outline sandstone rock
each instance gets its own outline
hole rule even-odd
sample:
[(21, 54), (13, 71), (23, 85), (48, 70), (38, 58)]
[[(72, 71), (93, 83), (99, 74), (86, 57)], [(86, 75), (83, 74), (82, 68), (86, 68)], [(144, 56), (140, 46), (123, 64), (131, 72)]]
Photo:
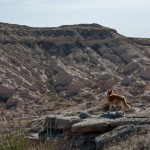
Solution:
[(42, 119), (45, 119), (45, 125), (44, 123), (45, 128), (47, 128), (54, 129), (55, 127), (55, 123), (56, 117), (63, 117), (63, 115), (47, 115), (49, 116), (44, 116), (46, 117)]
[(116, 111), (118, 112), (109, 112), (103, 113), (99, 116), (102, 118), (114, 119), (118, 118), (123, 117), (125, 116), (123, 112)]
[(21, 64), (21, 69), (22, 73), (24, 73), (26, 75), (31, 76), (32, 75), (31, 71), (29, 71), (26, 67)]
[(134, 118), (122, 118), (118, 119), (113, 122), (112, 121), (112, 126), (118, 127), (119, 126), (130, 124), (139, 125), (144, 125), (145, 124), (150, 125), (150, 118), (138, 118), (138, 115), (136, 119), (136, 117)]
[(112, 78), (113, 78), (113, 76), (107, 73), (103, 72), (103, 74), (102, 72), (99, 78), (101, 80), (108, 80)]
[(0, 84), (0, 101), (4, 101), (3, 100), (5, 101), (9, 98), (14, 94), (16, 90), (12, 87), (8, 85), (4, 84)]
[(44, 131), (45, 129), (45, 121), (46, 117), (41, 117), (43, 118), (40, 118), (33, 120), (27, 124), (26, 128), (26, 132), (33, 133), (40, 133)]
[(140, 71), (139, 75), (142, 79), (143, 78), (147, 80), (150, 80), (150, 67), (144, 67), (146, 68), (142, 68)]
[(46, 83), (47, 79), (47, 76), (43, 74), (44, 75), (40, 75), (40, 78), (43, 83)]
[(135, 70), (140, 69), (140, 65), (136, 62), (132, 62), (130, 63), (123, 68), (123, 73), (126, 74), (132, 74)]
[(65, 92), (65, 97), (67, 97), (74, 96), (79, 94), (81, 88), (79, 84), (74, 85), (76, 84), (72, 85), (74, 84), (72, 84), (68, 86), (66, 91)]
[(77, 78), (77, 81), (74, 81), (74, 84), (78, 85), (80, 87), (88, 87), (92, 85), (93, 81), (91, 81), (86, 78)]
[(17, 87), (23, 86), (23, 87), (27, 88), (32, 91), (36, 91), (38, 89), (35, 87), (21, 76), (16, 74), (17, 73), (14, 73), (10, 71), (6, 71), (5, 76), (10, 79), (14, 81), (16, 83)]
[(132, 62), (131, 61), (135, 58), (139, 58), (138, 54), (133, 54), (135, 53), (132, 54), (133, 51), (132, 50), (128, 50), (127, 52), (122, 54), (121, 56), (126, 63)]
[(74, 54), (73, 58), (74, 56), (74, 58), (77, 62), (81, 62), (88, 61), (89, 60), (89, 56), (87, 54), (81, 53), (77, 52), (79, 53)]
[(57, 76), (56, 77), (53, 82), (54, 87), (61, 86), (65, 86), (71, 84), (73, 77), (67, 74), (61, 74)]
[(79, 149), (82, 150), (95, 150), (96, 148), (95, 140), (93, 136), (94, 135), (85, 135), (81, 136), (75, 136), (72, 143), (72, 149), (75, 150)]
[(107, 90), (108, 89), (112, 89), (114, 85), (115, 86), (119, 81), (120, 80), (116, 80), (113, 78), (114, 79), (110, 79), (105, 82), (104, 83), (102, 86), (103, 89)]
[(91, 118), (91, 115), (87, 112), (81, 112), (79, 115), (80, 118), (83, 119)]
[(10, 71), (6, 71), (5, 76), (10, 79), (13, 79), (15, 81), (17, 85), (22, 85), (23, 79), (23, 78), (14, 73)]
[(126, 76), (126, 78), (125, 76), (121, 82), (122, 85), (128, 86), (133, 84), (133, 82), (137, 81), (135, 80), (136, 79), (131, 76)]
[(29, 123), (26, 127), (28, 131), (28, 132), (41, 133), (44, 131), (46, 131), (48, 128), (56, 130), (66, 130), (70, 128), (71, 128), (72, 125), (76, 123), (80, 122), (80, 118), (75, 116), (76, 117), (72, 116), (65, 117), (61, 115), (48, 115), (50, 116), (45, 116), (41, 118), (37, 119), (34, 120)]
[(29, 81), (24, 81), (22, 84), (22, 86), (30, 90), (30, 91), (34, 91), (34, 92), (38, 90), (37, 87), (36, 87), (28, 82)]
[(108, 53), (106, 53), (102, 56), (105, 58), (106, 58), (114, 63), (118, 63), (121, 62), (121, 59), (117, 56), (114, 54)]
[(83, 48), (84, 53), (89, 54), (93, 53), (94, 50), (87, 46), (84, 50)]
[(148, 118), (127, 118), (121, 117), (123, 118), (115, 119), (108, 119), (104, 118), (100, 119), (95, 119), (93, 118), (87, 119), (81, 122), (77, 123), (72, 126), (72, 132), (75, 133), (81, 134), (85, 133), (96, 132), (96, 131), (100, 133), (101, 134), (105, 132), (107, 132), (114, 128), (115, 128), (119, 126), (131, 124), (138, 125), (142, 125), (146, 124), (150, 125), (150, 119)]
[[(68, 140), (67, 141), (71, 143), (71, 149), (79, 149), (83, 150), (87, 149), (88, 150), (103, 149), (105, 145), (117, 144), (117, 142), (121, 142), (128, 139), (129, 136), (133, 136), (137, 134), (143, 134), (149, 132), (150, 132), (150, 118), (148, 117), (136, 116), (131, 116), (127, 117), (123, 116), (121, 112), (114, 112), (112, 113), (107, 113), (101, 114), (101, 118), (98, 118), (98, 116), (91, 116), (91, 118), (86, 119), (82, 120), (78, 117), (74, 116), (52, 115), (47, 116), (34, 120), (28, 124), (27, 128), (29, 133), (30, 132), (32, 136), (34, 132), (35, 133), (38, 133), (38, 137), (43, 139), (44, 140), (51, 137), (56, 138), (60, 138), (60, 139), (64, 138)], [(122, 118), (117, 118), (120, 117)], [(107, 119), (110, 118), (112, 119)]]
[(103, 56), (106, 52), (110, 52), (111, 51), (110, 48), (108, 48), (104, 46), (100, 48), (98, 48), (97, 52), (101, 55)]
[(106, 119), (99, 119), (89, 118), (91, 119), (87, 119), (81, 122), (77, 123), (72, 126), (72, 131), (73, 133), (77, 133), (80, 134), (93, 132), (98, 131), (99, 133), (103, 133), (109, 130), (109, 128), (108, 130), (109, 126), (110, 122), (109, 124), (110, 119), (109, 121)]
[(74, 117), (70, 116), (72, 117), (68, 116), (70, 117), (56, 117), (55, 123), (55, 127), (54, 128), (56, 129), (63, 130), (71, 128), (72, 125), (76, 123), (80, 122), (80, 118), (78, 117)]
[(150, 132), (150, 126), (148, 125), (123, 125), (125, 126), (121, 126), (109, 132), (108, 132), (96, 137), (95, 139), (96, 145), (96, 149), (98, 150), (102, 150), (106, 145), (109, 146), (107, 145), (112, 145), (112, 144), (114, 145), (118, 143), (118, 142), (122, 142), (128, 139), (128, 137), (130, 137), (137, 134), (143, 134), (147, 132)]
[(6, 106), (9, 108), (17, 105), (17, 103), (21, 100), (17, 97), (13, 97), (9, 98), (6, 102)]
[[(63, 86), (59, 85), (55, 87), (55, 89), (58, 93), (65, 90), (65, 91), (69, 88), (67, 86)], [(64, 93), (64, 92), (63, 91), (63, 93)]]
[(7, 58), (5, 57), (1, 57), (0, 60), (0, 65), (9, 66), (11, 66), (11, 64)]
[(99, 62), (97, 57), (93, 55), (89, 55), (89, 61), (94, 64), (97, 65), (98, 65)]

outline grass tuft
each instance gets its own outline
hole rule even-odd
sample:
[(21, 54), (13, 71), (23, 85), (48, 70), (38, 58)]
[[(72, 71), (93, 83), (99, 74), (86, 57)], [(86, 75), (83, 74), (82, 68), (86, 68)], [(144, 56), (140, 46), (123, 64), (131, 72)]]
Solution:
[(18, 132), (17, 134), (17, 132), (13, 134), (6, 134), (1, 136), (0, 139), (0, 150), (28, 150), (28, 141), (25, 137), (25, 134), (22, 132)]

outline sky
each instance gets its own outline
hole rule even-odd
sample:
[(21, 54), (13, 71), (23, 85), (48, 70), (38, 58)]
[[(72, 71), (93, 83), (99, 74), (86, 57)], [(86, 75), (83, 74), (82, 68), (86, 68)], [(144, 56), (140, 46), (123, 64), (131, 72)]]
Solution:
[(104, 26), (115, 29), (121, 34), (129, 37), (133, 37), (150, 38), (150, 0), (0, 0), (0, 22), (10, 23), (23, 25), (27, 25), (33, 27), (56, 27), (62, 25), (66, 25), (86, 23), (97, 23)]

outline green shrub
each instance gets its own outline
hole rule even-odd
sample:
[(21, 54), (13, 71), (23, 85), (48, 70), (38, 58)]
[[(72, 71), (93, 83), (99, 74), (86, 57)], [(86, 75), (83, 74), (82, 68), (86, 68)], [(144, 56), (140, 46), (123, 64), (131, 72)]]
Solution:
[(22, 132), (17, 132), (19, 133), (11, 134), (7, 134), (0, 137), (0, 150), (28, 150), (28, 145), (29, 147), (28, 141), (25, 137), (25, 134)]
[(15, 133), (7, 134), (0, 136), (0, 150), (57, 150), (58, 148), (62, 146), (62, 141), (59, 139), (52, 139), (45, 141), (43, 141), (31, 139), (26, 138), (25, 134), (22, 132), (17, 132)]

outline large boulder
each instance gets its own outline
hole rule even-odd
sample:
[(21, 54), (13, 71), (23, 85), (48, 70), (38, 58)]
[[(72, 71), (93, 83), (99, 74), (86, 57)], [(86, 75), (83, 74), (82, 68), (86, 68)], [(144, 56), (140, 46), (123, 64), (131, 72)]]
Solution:
[(127, 76), (123, 78), (121, 82), (122, 85), (128, 86), (132, 84), (136, 81), (135, 78), (134, 78), (131, 76)]
[(63, 130), (65, 130), (71, 128), (72, 125), (76, 123), (80, 122), (80, 118), (78, 117), (69, 116), (67, 117), (56, 117), (54, 129)]
[(81, 134), (86, 133), (94, 132), (98, 131), (100, 133), (106, 133), (104, 132), (109, 131), (110, 120), (106, 119), (101, 119), (92, 118), (88, 119), (85, 119), (84, 121), (77, 123), (72, 126), (72, 132), (75, 133)]
[(132, 125), (125, 125), (123, 126), (117, 127), (117, 128), (111, 131), (98, 136), (95, 139), (96, 145), (96, 149), (98, 150), (102, 150), (105, 146), (105, 149), (107, 144), (107, 146), (110, 145), (114, 145), (120, 142), (126, 141), (129, 137), (135, 136), (139, 134), (145, 134), (146, 132), (150, 132), (150, 126), (148, 125), (136, 125), (138, 126)]
[(118, 63), (121, 62), (120, 56), (119, 58), (117, 55), (109, 53), (106, 53), (102, 56), (105, 58), (106, 58), (114, 63)]
[(79, 117), (73, 116), (66, 116), (66, 117), (62, 115), (50, 115), (37, 119), (36, 119), (31, 122), (26, 126), (28, 131), (31, 132), (40, 133), (47, 130), (48, 128), (56, 130), (66, 130), (70, 128), (71, 128), (72, 125), (76, 123), (80, 122), (81, 119)]
[(121, 117), (123, 118), (116, 119), (112, 119), (100, 118), (102, 119), (93, 118), (87, 119), (81, 122), (77, 123), (72, 126), (72, 132), (74, 133), (83, 134), (83, 133), (98, 132), (100, 134), (107, 132), (119, 126), (131, 124), (137, 125), (141, 125), (148, 124), (150, 125), (150, 119), (148, 118), (129, 118)]
[(128, 64), (123, 68), (123, 74), (132, 74), (135, 70), (140, 69), (140, 65), (136, 62), (132, 62)]
[(89, 60), (89, 56), (87, 54), (80, 52), (76, 53), (75, 53), (73, 57), (74, 57), (74, 58), (77, 62), (81, 62), (88, 61)]
[(0, 103), (2, 101), (6, 101), (8, 99), (15, 93), (16, 89), (9, 85), (5, 84), (0, 84)]
[(60, 86), (64, 87), (72, 83), (72, 81), (73, 77), (68, 74), (60, 74), (56, 76), (53, 82), (53, 86), (55, 87)]
[(9, 108), (17, 105), (17, 103), (21, 100), (17, 97), (13, 97), (9, 98), (6, 102), (6, 106)]
[(139, 75), (141, 78), (148, 80), (150, 80), (150, 67), (145, 67), (141, 69)]
[[(127, 116), (121, 115), (124, 114), (119, 112), (115, 112), (113, 113), (103, 113), (100, 117), (96, 115), (93, 115), (88, 118), (86, 116), (84, 117), (88, 119), (83, 119), (83, 120), (78, 117), (74, 116), (52, 115), (46, 116), (39, 119), (34, 120), (27, 125), (27, 130), (30, 134), (28, 135), (33, 135), (33, 133), (38, 133), (38, 138), (41, 139), (53, 138), (66, 139), (69, 144), (71, 143), (71, 149), (79, 149), (83, 150), (87, 149), (88, 150), (102, 149), (107, 145), (108, 146), (112, 144), (117, 144), (117, 142), (123, 142), (124, 140), (128, 140), (128, 137), (133, 135), (142, 134), (149, 132), (150, 132), (150, 119), (149, 117), (136, 115), (125, 117)], [(65, 147), (67, 144), (62, 143)]]
[(83, 119), (91, 118), (91, 115), (87, 112), (81, 112), (79, 115), (80, 118)]
[(73, 96), (78, 95), (81, 89), (81, 86), (78, 84), (72, 84), (68, 86), (66, 92), (65, 90), (64, 96), (69, 97)]

